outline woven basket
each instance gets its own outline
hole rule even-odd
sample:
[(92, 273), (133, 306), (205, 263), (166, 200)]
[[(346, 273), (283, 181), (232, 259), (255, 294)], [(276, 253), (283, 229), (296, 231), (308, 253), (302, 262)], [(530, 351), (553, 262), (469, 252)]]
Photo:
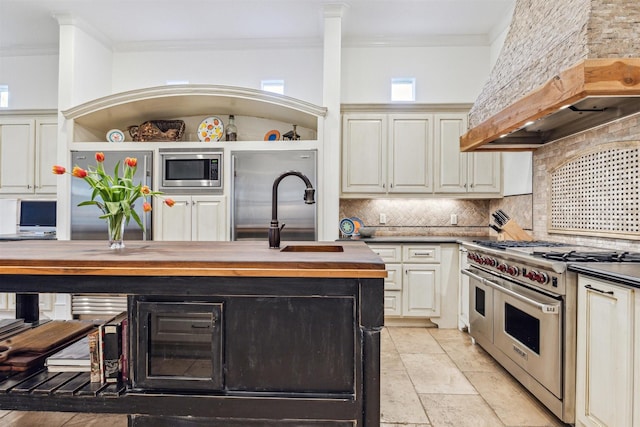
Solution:
[(185, 129), (185, 123), (181, 120), (153, 120), (142, 123), (140, 126), (131, 126), (127, 128), (133, 140), (139, 142), (162, 141), (177, 141), (181, 140)]

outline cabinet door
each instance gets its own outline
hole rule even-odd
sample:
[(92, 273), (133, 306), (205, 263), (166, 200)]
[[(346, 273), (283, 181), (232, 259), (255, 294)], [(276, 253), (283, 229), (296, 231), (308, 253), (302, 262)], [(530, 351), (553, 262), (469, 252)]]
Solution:
[(225, 198), (221, 196), (192, 196), (191, 223), (192, 228), (191, 233), (191, 240), (198, 241), (216, 241), (225, 240), (225, 213), (226, 209), (225, 202)]
[(34, 193), (34, 148), (35, 140), (33, 128), (34, 128), (34, 120), (16, 120), (9, 122), (0, 122), (0, 193)]
[(343, 117), (342, 160), (342, 191), (349, 193), (386, 193), (387, 159), (387, 122), (386, 115), (380, 114), (348, 114)]
[(403, 315), (409, 317), (428, 317), (440, 315), (440, 265), (430, 264), (404, 264), (403, 270)]
[(428, 193), (433, 191), (433, 165), (432, 115), (418, 114), (389, 115), (389, 168), (388, 191), (395, 193)]
[(57, 164), (57, 121), (53, 118), (49, 119), (40, 119), (36, 120), (35, 129), (35, 148), (36, 152), (35, 157), (35, 192), (42, 194), (55, 194), (57, 187), (57, 177), (51, 172), (53, 164)]
[(463, 193), (467, 192), (467, 154), (460, 151), (460, 145), (459, 138), (467, 130), (467, 119), (466, 114), (454, 113), (449, 114), (436, 114), (434, 119), (435, 123), (435, 193)]
[(469, 187), (468, 191), (475, 193), (501, 193), (501, 188), (502, 172), (501, 157), (500, 153), (467, 153), (468, 157), (468, 165)]
[(166, 241), (191, 241), (191, 196), (174, 196), (170, 197), (175, 201), (174, 207), (169, 207), (162, 203), (156, 203), (159, 205), (158, 214), (158, 226), (156, 229), (159, 235), (154, 237), (154, 239)]
[(578, 321), (576, 391), (576, 417), (577, 425), (594, 426), (633, 426), (632, 417), (633, 389), (633, 346), (634, 338), (633, 317), (634, 291), (630, 288), (619, 287), (603, 281), (580, 277), (578, 292)]
[(402, 316), (402, 291), (394, 290), (390, 291), (384, 290), (384, 316)]

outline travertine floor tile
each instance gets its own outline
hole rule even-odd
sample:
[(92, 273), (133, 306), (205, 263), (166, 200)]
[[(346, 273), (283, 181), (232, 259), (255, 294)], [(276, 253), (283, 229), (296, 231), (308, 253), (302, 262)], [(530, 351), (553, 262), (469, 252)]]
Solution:
[(419, 394), (426, 393), (465, 394), (478, 394), (475, 389), (460, 370), (456, 366), (446, 354), (401, 354), (402, 360), (413, 383), (416, 390)]
[(395, 328), (389, 328), (389, 332), (392, 340), (398, 352), (402, 354), (413, 353), (444, 353), (444, 351), (429, 332), (429, 328), (409, 327), (399, 327)]
[(504, 425), (485, 401), (478, 395), (459, 395), (437, 394), (419, 394), (420, 398), (423, 405), (433, 427), (498, 427)]
[(519, 426), (534, 427), (560, 426), (564, 425), (544, 408), (541, 403), (530, 394), (512, 377), (506, 371), (502, 370), (493, 373), (477, 372), (466, 372), (465, 374), (481, 395), (493, 409), (504, 424), (511, 427)]
[(437, 333), (431, 332), (436, 340), (461, 371), (465, 372), (469, 371), (494, 372), (497, 370), (502, 369), (496, 361), (478, 345), (473, 345), (470, 336), (454, 329), (442, 330)]
[(389, 328), (386, 327), (382, 328), (380, 335), (381, 337), (381, 353), (388, 352), (397, 352), (397, 351), (389, 333)]
[(428, 420), (418, 396), (406, 372), (402, 371), (390, 371), (382, 370), (381, 375), (381, 422), (405, 424), (409, 423), (422, 424), (428, 424)]

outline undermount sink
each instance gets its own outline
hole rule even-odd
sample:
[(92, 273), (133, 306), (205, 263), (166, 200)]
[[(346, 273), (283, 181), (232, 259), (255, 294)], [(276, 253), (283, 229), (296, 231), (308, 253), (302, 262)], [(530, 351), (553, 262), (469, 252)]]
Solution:
[(279, 251), (284, 252), (344, 252), (343, 246), (337, 245), (287, 245)]

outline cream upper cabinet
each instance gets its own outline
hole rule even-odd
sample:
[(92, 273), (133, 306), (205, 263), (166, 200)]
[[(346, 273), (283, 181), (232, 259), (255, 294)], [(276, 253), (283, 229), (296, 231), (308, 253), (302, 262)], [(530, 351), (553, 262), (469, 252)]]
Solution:
[(176, 195), (171, 197), (175, 202), (174, 207), (169, 207), (162, 203), (158, 210), (157, 231), (154, 235), (154, 240), (173, 241), (226, 241), (226, 205), (224, 196), (200, 196)]
[(345, 114), (343, 121), (342, 192), (347, 193), (419, 193), (432, 191), (432, 158), (433, 154), (432, 133), (432, 115), (416, 114)]
[(639, 297), (635, 289), (580, 275), (578, 289), (577, 358), (576, 383), (576, 426), (627, 426), (638, 425), (640, 414), (637, 400), (640, 398), (634, 392), (634, 383), (640, 375), (640, 363), (634, 355), (640, 345), (637, 329), (640, 325), (640, 317), (636, 312), (640, 310)]
[(500, 195), (502, 188), (501, 153), (462, 153), (459, 149), (459, 138), (467, 129), (467, 118), (465, 113), (362, 113), (350, 112), (343, 114), (342, 157), (342, 192), (346, 197), (362, 195), (391, 194), (433, 195)]
[(392, 193), (427, 193), (433, 191), (433, 159), (432, 116), (427, 114), (394, 114), (388, 116), (389, 126), (389, 146), (388, 191)]
[(459, 151), (459, 137), (467, 131), (467, 115), (462, 113), (435, 114), (435, 193), (477, 193), (500, 194), (502, 185), (501, 160), (501, 153), (464, 153)]
[(51, 171), (51, 167), (55, 164), (57, 156), (57, 119), (53, 117), (23, 118), (6, 118), (0, 119), (0, 193), (7, 194), (56, 194), (56, 177)]
[(342, 191), (357, 193), (385, 193), (387, 189), (386, 177), (387, 173), (387, 119), (385, 114), (351, 114), (343, 116), (342, 174)]

